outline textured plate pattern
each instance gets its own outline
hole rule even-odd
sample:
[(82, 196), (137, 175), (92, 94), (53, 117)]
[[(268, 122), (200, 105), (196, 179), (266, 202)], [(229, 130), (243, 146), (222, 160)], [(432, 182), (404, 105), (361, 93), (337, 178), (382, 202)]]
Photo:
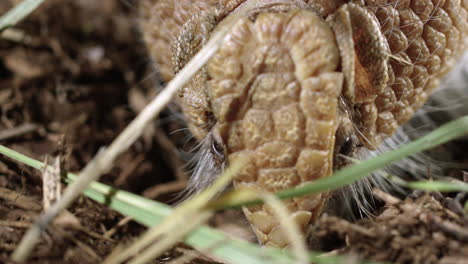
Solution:
[[(248, 156), (251, 161), (241, 172), (235, 183), (256, 190), (274, 192), (295, 186), (301, 183), (330, 175), (332, 168), (332, 159), (338, 109), (338, 97), (341, 92), (343, 78), (341, 73), (336, 72), (339, 61), (339, 53), (334, 41), (333, 33), (324, 21), (312, 12), (298, 10), (285, 13), (262, 13), (253, 21), (246, 18), (232, 30), (230, 37), (207, 66), (208, 77), (208, 94), (217, 123), (214, 130), (218, 130), (231, 158), (241, 155)], [(278, 224), (267, 206), (244, 209), (261, 242), (273, 244), (277, 246), (285, 246), (286, 242), (278, 228)], [(326, 193), (312, 197), (298, 198), (285, 203), (305, 231), (308, 223), (317, 217), (325, 200)]]
[(398, 127), (409, 120), (415, 111), (423, 105), (433, 90), (437, 88), (441, 77), (445, 75), (454, 65), (456, 61), (466, 49), (468, 29), (468, 19), (467, 15), (468, 1), (464, 0), (412, 0), (384, 1), (366, 0), (355, 2), (366, 7), (376, 18), (380, 26), (380, 30), (385, 37), (391, 52), (389, 57), (388, 82), (382, 92), (378, 94), (374, 101), (355, 106), (356, 114), (355, 123), (368, 141), (362, 140), (370, 148), (376, 147), (383, 138), (393, 134)]
[(140, 2), (140, 24), (143, 37), (149, 52), (157, 64), (157, 69), (163, 80), (168, 81), (174, 76), (174, 72), (172, 62), (172, 46), (182, 27), (191, 17), (202, 10), (207, 10), (216, 4), (217, 0), (194, 1), (190, 0), (145, 0)]

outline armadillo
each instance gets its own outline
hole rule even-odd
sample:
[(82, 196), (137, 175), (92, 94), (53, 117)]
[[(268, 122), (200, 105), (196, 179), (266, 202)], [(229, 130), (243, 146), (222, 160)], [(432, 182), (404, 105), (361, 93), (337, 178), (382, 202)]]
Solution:
[[(199, 189), (208, 186), (230, 161), (241, 156), (250, 160), (234, 180), (234, 187), (244, 187), (256, 190), (275, 192), (329, 176), (336, 170), (348, 165), (349, 161), (344, 156), (351, 157), (361, 149), (374, 150), (414, 115), (468, 47), (468, 0), (228, 0), (142, 0), (141, 5), (141, 26), (144, 40), (163, 80), (168, 81), (185, 65), (208, 40), (213, 33), (231, 24), (230, 20), (237, 19), (219, 50), (211, 59), (179, 93), (179, 102), (191, 132), (204, 146), (204, 157), (190, 182), (190, 188)], [(279, 247), (289, 246), (269, 205), (258, 205), (242, 209), (259, 241), (263, 244)], [(322, 193), (290, 199), (283, 202), (304, 234), (308, 234), (330, 199), (332, 193)]]

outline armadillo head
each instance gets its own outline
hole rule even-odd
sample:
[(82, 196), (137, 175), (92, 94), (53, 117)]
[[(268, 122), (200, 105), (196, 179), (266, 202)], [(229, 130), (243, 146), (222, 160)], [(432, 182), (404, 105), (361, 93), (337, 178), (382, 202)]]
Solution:
[[(203, 162), (220, 163), (244, 156), (250, 162), (238, 173), (233, 186), (263, 191), (276, 192), (332, 175), (337, 145), (346, 144), (348, 119), (345, 101), (341, 97), (345, 77), (341, 70), (340, 52), (332, 27), (314, 11), (293, 4), (287, 5), (282, 2), (303, 2), (299, 1), (276, 1), (282, 3), (263, 8), (257, 5), (237, 22), (221, 47), (206, 66), (181, 93), (182, 105), (193, 133), (213, 147), (207, 148), (212, 158), (204, 158)], [(285, 248), (288, 244), (269, 205), (259, 205), (242, 209), (261, 243)], [(328, 192), (285, 200), (285, 204), (291, 213), (291, 217), (306, 234), (321, 213), (329, 197)], [(197, 20), (198, 25), (186, 26), (185, 30), (211, 28), (215, 31), (229, 21), (229, 17), (207, 13), (203, 16), (208, 23), (204, 25)], [(191, 186), (199, 186), (200, 182), (209, 183), (204, 173), (212, 173), (215, 166), (203, 164), (206, 169), (197, 170)], [(197, 50), (189, 43), (176, 47), (175, 64), (187, 57), (183, 52)], [(183, 38), (190, 34), (184, 32)]]
[[(378, 145), (381, 138), (392, 135), (400, 125), (408, 121), (436, 87), (441, 77), (453, 67), (460, 54), (466, 51), (468, 29), (466, 1), (374, 1), (316, 0), (166, 0), (156, 1), (155, 9), (171, 34), (179, 34), (175, 45), (173, 61), (177, 72), (210, 37), (211, 33), (228, 25), (240, 16), (240, 21), (232, 28), (220, 50), (180, 93), (181, 104), (191, 130), (198, 139), (203, 140), (200, 162), (191, 181), (190, 188), (199, 189), (211, 182), (229, 161), (239, 156), (247, 157), (250, 161), (235, 180), (235, 185), (263, 191), (277, 191), (329, 176), (333, 170), (345, 165), (336, 153), (352, 151), (357, 143), (371, 149)], [(272, 215), (271, 209), (264, 205), (243, 209), (262, 243), (280, 246), (287, 244), (278, 227), (278, 222)], [(317, 219), (329, 197), (327, 192), (286, 201), (292, 217), (305, 232)], [(165, 47), (167, 38), (159, 24), (147, 23), (148, 40), (156, 40), (154, 56), (162, 63), (167, 62), (158, 47)], [(183, 18), (192, 15), (188, 22)], [(184, 27), (179, 31), (177, 24)]]
[[(332, 173), (335, 136), (338, 125), (338, 100), (343, 84), (343, 75), (337, 71), (339, 63), (339, 53), (332, 30), (322, 19), (312, 12), (303, 10), (293, 10), (285, 13), (260, 13), (253, 19), (245, 18), (233, 29), (229, 38), (207, 66), (208, 81), (207, 92), (217, 122), (213, 129), (222, 141), (229, 160), (239, 156), (248, 157), (249, 162), (240, 172), (235, 180), (235, 185), (262, 191), (276, 192), (327, 176)], [(259, 240), (263, 243), (280, 247), (286, 246), (287, 242), (273, 213), (266, 204), (243, 209)], [(304, 232), (319, 216), (328, 196), (327, 192), (313, 195), (291, 199), (284, 202), (293, 218)]]

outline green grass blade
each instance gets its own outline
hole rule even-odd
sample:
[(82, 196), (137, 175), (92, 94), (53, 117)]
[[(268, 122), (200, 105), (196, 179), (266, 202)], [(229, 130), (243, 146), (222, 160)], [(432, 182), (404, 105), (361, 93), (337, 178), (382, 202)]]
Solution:
[(405, 187), (422, 190), (429, 191), (450, 192), (462, 191), (463, 192), (468, 192), (468, 184), (463, 182), (458, 182), (438, 181), (418, 181), (414, 182), (410, 182), (405, 185)]
[[(213, 256), (228, 263), (263, 264), (282, 263), (280, 264), (296, 263), (290, 254), (284, 250), (269, 248), (263, 248), (257, 245), (240, 240), (234, 239), (222, 232), (205, 226), (200, 226), (185, 238), (186, 243), (203, 252), (209, 252)], [(84, 192), (86, 196), (119, 212), (127, 216), (131, 216), (137, 222), (148, 227), (158, 225), (164, 218), (172, 213), (172, 209), (166, 205), (125, 191), (119, 190), (98, 182), (92, 182)], [(41, 169), (44, 165), (43, 163), (28, 157), (15, 151), (0, 145), (0, 153), (25, 164), (37, 169)], [(342, 263), (348, 258), (341, 256), (320, 256), (320, 253), (310, 253), (310, 260), (318, 264), (335, 264)], [(68, 173), (65, 180), (67, 184), (72, 182), (78, 177), (74, 174)], [(375, 262), (360, 262), (370, 264)]]
[[(433, 147), (468, 133), (468, 116), (451, 122), (431, 133), (394, 151), (383, 154), (377, 157), (337, 172), (332, 176), (295, 188), (283, 191), (277, 194), (281, 198), (288, 198), (326, 190), (336, 189), (364, 177), (374, 170), (381, 168), (392, 162), (413, 154)], [(271, 256), (274, 260), (278, 260), (282, 263), (291, 263), (292, 259), (290, 255), (274, 249), (266, 249), (241, 241), (231, 239), (221, 232), (205, 227), (199, 227), (186, 238), (187, 243), (202, 251), (209, 250), (214, 255), (229, 262), (240, 263), (262, 263), (269, 262), (263, 256)], [(91, 198), (108, 205), (112, 208), (126, 215), (132, 216), (136, 221), (148, 226), (152, 226), (159, 223), (172, 210), (167, 206), (124, 191), (119, 191), (99, 183), (93, 183), (84, 193)], [(0, 152), (38, 169), (42, 168), (43, 164), (0, 145)], [(466, 187), (462, 184), (444, 183), (446, 185), (438, 185), (439, 191), (450, 191), (459, 190), (464, 191)], [(428, 188), (427, 185), (415, 182), (412, 187)], [(72, 174), (68, 174), (68, 181), (72, 181), (77, 177)], [(246, 203), (233, 202), (230, 206), (239, 206)]]
[[(334, 190), (345, 186), (365, 177), (375, 170), (383, 168), (395, 161), (399, 160), (416, 153), (421, 152), (460, 137), (468, 134), (468, 115), (448, 123), (428, 134), (393, 151), (387, 152), (375, 157), (338, 171), (329, 177), (319, 179), (297, 187), (278, 192), (277, 196), (282, 199), (291, 198), (326, 191)], [(246, 189), (241, 189), (230, 192), (223, 196), (218, 200), (209, 205), (210, 208), (222, 209), (223, 208), (236, 208), (242, 206), (256, 204), (261, 202), (256, 193)], [(457, 184), (458, 186), (451, 184), (450, 190), (466, 191), (466, 185)], [(427, 185), (416, 184), (413, 186), (419, 186), (424, 189)], [(441, 185), (438, 186), (442, 188), (440, 191), (444, 191)]]
[(325, 190), (330, 190), (337, 189), (360, 179), (366, 176), (377, 169), (383, 168), (395, 161), (402, 159), (406, 157), (429, 149), (452, 140), (468, 134), (468, 116), (465, 116), (450, 122), (430, 133), (393, 151), (387, 152), (368, 160), (339, 171), (330, 177), (324, 178), (318, 180), (302, 186), (277, 193), (280, 198), (287, 198), (305, 195), (318, 192)]
[[(249, 264), (272, 263), (273, 260), (282, 263), (294, 263), (293, 258), (289, 255), (275, 249), (260, 248), (259, 246), (242, 241), (233, 239), (221, 232), (205, 226), (198, 228), (185, 238), (186, 243), (202, 251), (209, 251), (213, 255), (225, 261), (233, 263), (244, 263)], [(171, 214), (172, 209), (168, 206), (125, 191), (118, 190), (101, 183), (94, 182), (85, 190), (84, 194), (90, 198), (111, 208), (125, 215), (130, 216), (137, 222), (149, 227), (157, 225), (167, 216)], [(37, 169), (41, 169), (44, 164), (12, 150), (0, 145), (0, 153), (10, 157)], [(71, 183), (77, 178), (75, 174), (68, 173), (65, 180), (67, 184)]]
[(45, 0), (24, 0), (9, 11), (7, 13), (0, 17), (0, 32), (3, 30), (16, 24), (35, 10), (38, 6), (42, 4)]

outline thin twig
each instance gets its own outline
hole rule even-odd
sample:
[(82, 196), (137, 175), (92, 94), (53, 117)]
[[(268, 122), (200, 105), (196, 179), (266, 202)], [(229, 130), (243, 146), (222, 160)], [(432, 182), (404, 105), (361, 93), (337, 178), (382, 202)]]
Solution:
[(187, 180), (177, 180), (179, 181), (175, 181), (167, 183), (160, 184), (150, 187), (143, 191), (143, 196), (151, 199), (155, 199), (156, 198), (163, 194), (171, 193), (183, 190), (187, 185)]
[(18, 29), (12, 28), (8, 28), (0, 32), (0, 37), (6, 40), (7, 40), (18, 43), (25, 44), (31, 44), (32, 40), (32, 37), (28, 35), (23, 31)]
[(21, 221), (10, 221), (0, 220), (0, 226), (5, 226), (17, 228), (29, 228), (31, 224), (32, 223)]
[(30, 210), (34, 211), (38, 211), (42, 209), (42, 207), (38, 201), (36, 199), (26, 196), (23, 194), (6, 188), (0, 187), (0, 199), (2, 199), (6, 200), (10, 202), (15, 206), (22, 209)]
[(114, 235), (118, 229), (119, 228), (125, 225), (131, 221), (132, 219), (133, 221), (133, 217), (128, 216), (122, 219), (114, 226), (109, 230), (105, 232), (102, 236), (105, 239), (111, 239), (112, 235)]
[(396, 205), (402, 202), (401, 200), (395, 197), (388, 193), (387, 193), (380, 189), (376, 188), (373, 189), (373, 194), (378, 198), (386, 203), (386, 204), (391, 205)]
[(7, 129), (0, 131), (0, 140), (5, 140), (11, 138), (16, 137), (32, 132), (36, 131), (38, 128), (38, 126), (34, 124), (30, 123), (26, 123), (14, 128)]

